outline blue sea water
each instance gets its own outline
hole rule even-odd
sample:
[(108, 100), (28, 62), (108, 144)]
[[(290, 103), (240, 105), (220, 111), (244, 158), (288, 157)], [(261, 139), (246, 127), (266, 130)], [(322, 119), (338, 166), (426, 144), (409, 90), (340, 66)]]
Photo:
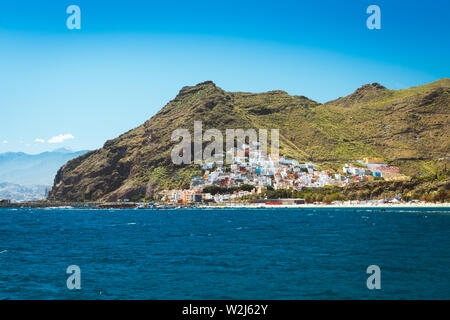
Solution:
[[(349, 208), (345, 209), (323, 208), (299, 209), (207, 209), (139, 210), (49, 209), (0, 209), (0, 299), (450, 299), (450, 208)], [(81, 290), (68, 290), (66, 268), (70, 265), (78, 265), (81, 269)], [(381, 290), (367, 290), (368, 265), (378, 265), (381, 269)]]

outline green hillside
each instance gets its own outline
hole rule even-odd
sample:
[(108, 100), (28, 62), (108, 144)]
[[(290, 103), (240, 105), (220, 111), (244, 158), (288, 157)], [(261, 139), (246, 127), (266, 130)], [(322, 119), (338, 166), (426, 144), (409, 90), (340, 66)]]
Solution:
[(59, 170), (49, 200), (113, 200), (138, 196), (152, 196), (157, 189), (189, 187), (190, 178), (201, 173), (200, 167), (194, 165), (176, 166), (170, 161), (170, 153), (175, 143), (170, 141), (172, 132), (179, 128), (187, 128), (192, 134), (194, 120), (203, 121), (203, 130), (214, 128), (222, 130), (225, 137), (225, 129), (250, 128), (280, 129), (280, 153), (296, 159), (317, 162), (320, 166), (338, 169), (346, 160), (359, 159), (369, 156), (384, 157), (389, 163), (399, 166), (402, 172), (408, 175), (431, 175), (448, 164), (449, 149), (450, 79), (442, 79), (427, 85), (396, 91), (387, 89), (378, 84), (364, 85), (349, 96), (321, 104), (302, 96), (292, 96), (280, 90), (260, 93), (226, 92), (209, 81), (190, 87), (184, 87), (175, 98), (144, 124), (112, 140), (106, 142), (104, 147), (70, 161)]

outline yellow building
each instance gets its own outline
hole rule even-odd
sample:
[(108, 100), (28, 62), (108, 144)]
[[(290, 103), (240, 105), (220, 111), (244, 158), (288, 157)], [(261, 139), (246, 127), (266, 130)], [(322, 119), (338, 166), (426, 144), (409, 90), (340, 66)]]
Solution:
[(366, 164), (382, 164), (384, 163), (384, 159), (382, 158), (377, 158), (367, 157), (363, 159)]

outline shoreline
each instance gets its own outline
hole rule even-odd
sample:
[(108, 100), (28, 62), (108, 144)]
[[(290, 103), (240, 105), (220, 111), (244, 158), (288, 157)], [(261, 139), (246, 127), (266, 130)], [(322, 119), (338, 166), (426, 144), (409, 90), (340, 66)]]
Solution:
[(282, 208), (290, 208), (294, 209), (309, 208), (450, 208), (450, 203), (428, 203), (424, 202), (410, 203), (345, 203), (325, 204), (321, 203), (317, 204), (278, 204), (274, 205), (260, 204), (218, 204), (212, 205), (196, 204), (192, 205), (184, 204), (158, 204), (148, 207), (140, 207), (141, 203), (135, 203), (131, 202), (127, 203), (45, 203), (28, 202), (30, 203), (13, 203), (0, 205), (0, 208), (11, 209), (15, 209), (19, 208), (24, 209), (73, 209), (77, 208), (82, 209), (153, 209), (173, 209), (190, 208), (213, 209), (256, 209), (267, 208), (271, 209)]
[(394, 204), (390, 203), (370, 204), (365, 204), (359, 203), (361, 204), (309, 204), (287, 205), (233, 205), (211, 206), (198, 206), (201, 208), (259, 208), (319, 208), (450, 208), (450, 203), (421, 203), (415, 204), (404, 203)]

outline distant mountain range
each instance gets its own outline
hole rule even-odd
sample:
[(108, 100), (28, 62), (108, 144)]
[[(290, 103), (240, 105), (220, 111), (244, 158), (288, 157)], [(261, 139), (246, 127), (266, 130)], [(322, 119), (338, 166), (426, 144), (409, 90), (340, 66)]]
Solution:
[(10, 199), (15, 201), (28, 200), (36, 200), (41, 199), (46, 196), (45, 189), (49, 189), (53, 182), (58, 169), (68, 161), (86, 153), (87, 151), (81, 151), (75, 152), (64, 148), (60, 148), (53, 151), (32, 155), (21, 152), (12, 152), (0, 154), (0, 199)]
[(45, 199), (47, 195), (47, 191), (49, 190), (49, 186), (42, 185), (38, 185), (24, 186), (16, 184), (8, 183), (0, 183), (0, 200), (5, 199), (11, 200), (11, 201), (15, 202), (32, 201)]
[(36, 155), (32, 155), (21, 152), (12, 152), (0, 154), (0, 182), (6, 182), (23, 185), (46, 185), (51, 186), (58, 169), (68, 161), (89, 151), (80, 151), (76, 152), (62, 148), (49, 152), (44, 152)]
[(281, 90), (260, 93), (226, 92), (210, 81), (182, 88), (178, 95), (149, 120), (140, 126), (106, 142), (102, 148), (88, 153), (68, 162), (58, 172), (49, 198), (53, 200), (113, 200), (138, 196), (152, 196), (154, 192), (162, 189), (188, 187), (191, 177), (202, 174), (199, 166), (193, 165), (176, 166), (171, 162), (170, 153), (176, 142), (171, 142), (171, 134), (175, 129), (186, 128), (192, 133), (194, 120), (203, 121), (203, 130), (214, 128), (221, 130), (237, 128), (278, 128), (280, 135), (280, 154), (300, 160), (321, 163), (324, 168), (342, 167), (342, 162), (369, 157), (382, 157), (390, 164), (400, 167), (401, 172), (408, 175), (433, 174), (439, 166), (446, 166), (450, 149), (450, 79), (442, 79), (432, 83), (402, 90), (390, 90), (377, 83), (364, 85), (350, 95), (322, 104), (302, 96), (292, 96)]

